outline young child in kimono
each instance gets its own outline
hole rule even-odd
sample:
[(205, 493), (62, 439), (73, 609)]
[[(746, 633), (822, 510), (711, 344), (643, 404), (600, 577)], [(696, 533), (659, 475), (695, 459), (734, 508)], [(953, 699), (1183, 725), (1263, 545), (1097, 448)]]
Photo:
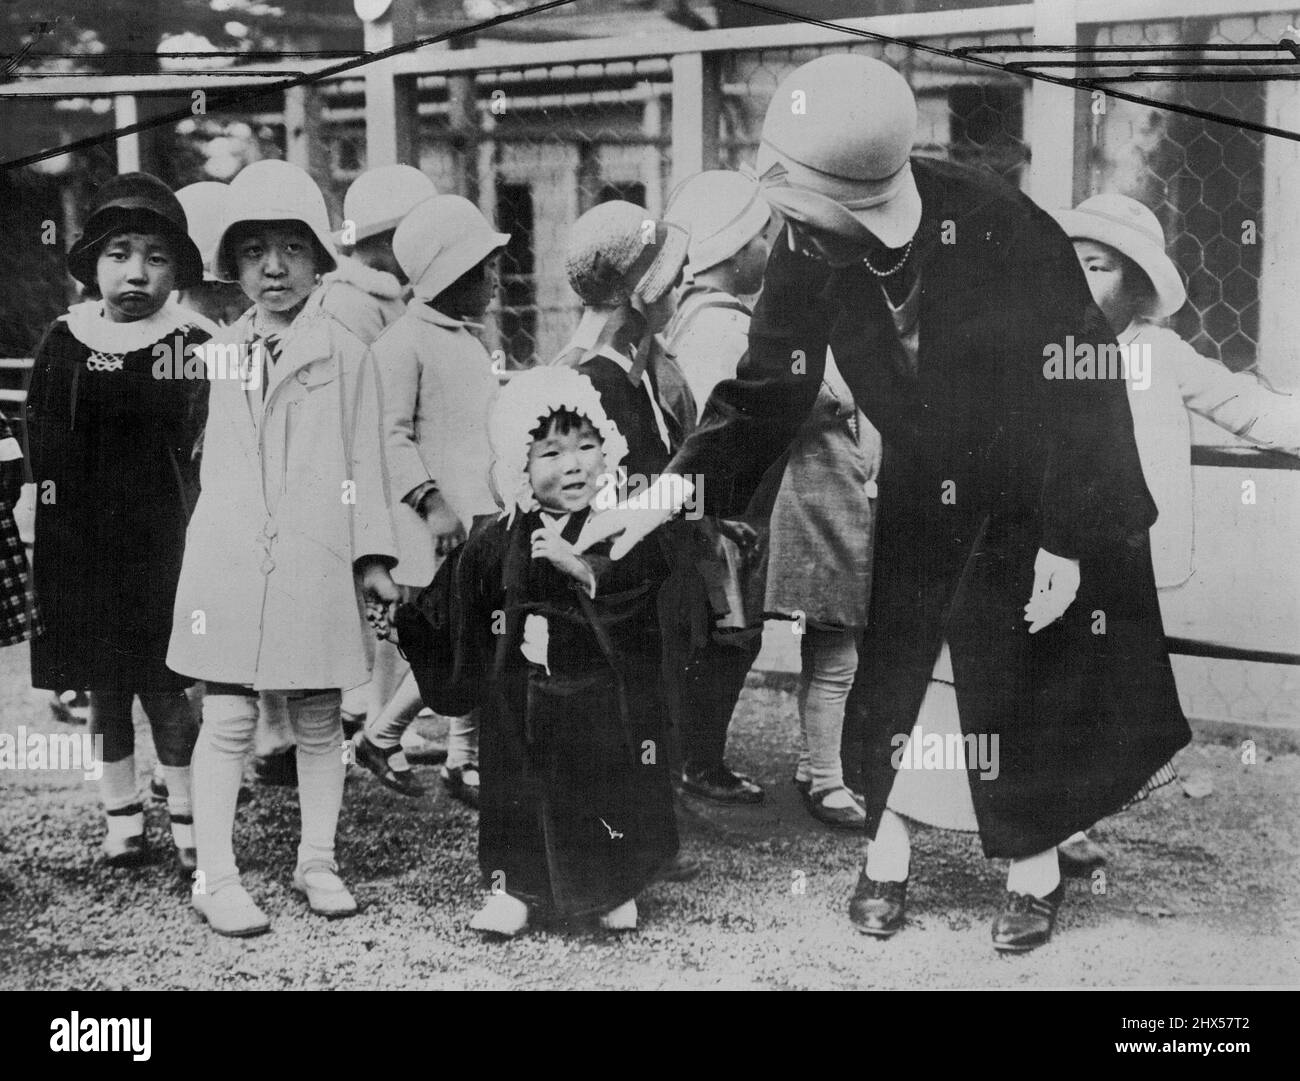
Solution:
[(186, 376), (185, 361), (217, 328), (170, 296), (202, 281), (202, 257), (187, 232), (187, 216), (172, 190), (151, 174), (129, 172), (106, 181), (93, 198), (82, 235), (68, 253), (68, 269), (93, 298), (74, 305), (51, 327), (35, 353), (24, 409), (29, 464), (36, 489), (33, 579), (44, 626), (31, 643), (31, 675), (33, 687), (89, 691), (91, 732), (102, 739), (104, 769), (99, 785), (106, 818), (104, 854), (110, 865), (136, 865), (148, 859), (144, 811), (137, 782), (132, 705), (137, 695), (150, 722), (155, 748), (166, 778), (172, 837), (179, 867), (187, 875), (194, 867), (190, 766), (197, 730), (184, 689), (191, 681), (170, 670), (165, 660), (192, 494), (184, 482), (208, 390), (206, 379)]
[(193, 895), (194, 908), (219, 934), (245, 937), (269, 929), (267, 918), (241, 883), (231, 838), (244, 757), (253, 745), (259, 694), (279, 699), (294, 731), (302, 831), (292, 883), (314, 912), (331, 919), (355, 914), (356, 902), (336, 872), (335, 836), (345, 774), (340, 713), (341, 690), (366, 682), (370, 661), (358, 592), (379, 603), (398, 598), (388, 569), (396, 562), (381, 438), (378, 382), (369, 349), (319, 304), (318, 280), (336, 261), (323, 195), (305, 172), (288, 163), (266, 160), (245, 167), (232, 182), (215, 266), (222, 279), (238, 280), (254, 307), (221, 335), (223, 365), (212, 365), (210, 403), (202, 464), (202, 490), (187, 538), (167, 661), (172, 669), (206, 681), (203, 722), (195, 752), (194, 816), (198, 868)]
[(637, 921), (636, 897), (677, 854), (678, 841), (665, 748), (656, 598), (668, 567), (653, 543), (616, 564), (599, 554), (606, 545), (578, 556), (575, 549), (594, 502), (624, 461), (628, 443), (606, 414), (589, 379), (573, 370), (547, 367), (520, 372), (504, 387), (491, 413), (492, 478), (505, 511), (496, 522), (473, 533), (454, 564), (455, 661), (461, 684), (476, 694), (481, 726), (480, 868), (492, 894), (470, 924), (476, 931), (516, 935), (536, 920), (563, 921), (594, 916), (606, 930), (633, 930)]
[[(1193, 576), (1193, 473), (1189, 459), (1191, 440), (1190, 412), (1195, 412), (1236, 435), (1266, 449), (1300, 455), (1300, 397), (1275, 392), (1249, 372), (1236, 372), (1201, 354), (1164, 322), (1185, 304), (1187, 296), (1181, 273), (1166, 252), (1163, 230), (1155, 214), (1137, 200), (1111, 192), (1089, 198), (1072, 210), (1054, 215), (1071, 238), (1096, 304), (1128, 353), (1126, 380), (1137, 446), (1145, 478), (1160, 514), (1150, 533), (1155, 579), (1162, 600)], [(1106, 861), (1104, 851), (1081, 832), (1060, 845), (1062, 867), (1070, 874), (1085, 874)]]

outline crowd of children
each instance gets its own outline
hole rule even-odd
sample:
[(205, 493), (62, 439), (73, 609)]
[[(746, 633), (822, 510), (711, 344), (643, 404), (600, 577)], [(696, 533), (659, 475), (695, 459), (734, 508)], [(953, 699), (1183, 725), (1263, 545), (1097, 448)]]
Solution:
[[(115, 866), (148, 859), (131, 715), (137, 696), (152, 727), (178, 866), (194, 880), (193, 905), (216, 933), (243, 937), (268, 930), (269, 919), (241, 884), (232, 835), (246, 762), (297, 787), (302, 831), (291, 882), (313, 912), (334, 919), (357, 911), (336, 864), (336, 829), (350, 760), (404, 796), (420, 796), (410, 722), (426, 706), (450, 719), (441, 783), (479, 811), (479, 859), (488, 899), (470, 926), (507, 937), (537, 925), (586, 919), (613, 931), (637, 926), (637, 895), (658, 876), (689, 877), (698, 870), (678, 852), (677, 792), (735, 805), (762, 801), (763, 787), (726, 765), (727, 732), (767, 617), (796, 621), (802, 650), (796, 783), (813, 817), (834, 828), (863, 830), (869, 814), (845, 778), (841, 742), (869, 600), (882, 444), (829, 356), (812, 413), (742, 516), (677, 518), (618, 561), (583, 532), (594, 515), (659, 479), (722, 381), (736, 379), (770, 247), (794, 238), (754, 177), (721, 169), (693, 175), (675, 191), (662, 220), (628, 201), (601, 202), (573, 223), (564, 259), (582, 317), (560, 355), (501, 380), (480, 337), (508, 239), (477, 208), (406, 165), (374, 169), (353, 183), (336, 232), (317, 184), (293, 164), (262, 160), (224, 184), (200, 183), (175, 194), (148, 173), (121, 175), (99, 188), (67, 264), (86, 297), (52, 325), (36, 352), (21, 434), (0, 423), (0, 645), (30, 639), (33, 686), (89, 693), (91, 732), (103, 737), (104, 858)], [(1101, 195), (1060, 216), (1100, 310), (1121, 342), (1152, 346), (1153, 383), (1129, 392), (1142, 464), (1161, 516), (1152, 534), (1158, 584), (1173, 589), (1192, 574), (1188, 408), (1263, 446), (1299, 452), (1300, 404), (1199, 355), (1163, 323), (1187, 298), (1154, 214), (1125, 196)], [(31, 572), (12, 514), (25, 474), (38, 490)], [(1106, 857), (1081, 833), (1061, 848), (1062, 866), (1091, 867)]]

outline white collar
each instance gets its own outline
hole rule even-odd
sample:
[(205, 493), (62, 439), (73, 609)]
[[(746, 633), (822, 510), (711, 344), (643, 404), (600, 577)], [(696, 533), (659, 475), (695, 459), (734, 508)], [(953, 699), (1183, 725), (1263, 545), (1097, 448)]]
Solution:
[(123, 354), (145, 348), (165, 338), (173, 332), (186, 327), (197, 327), (214, 336), (219, 329), (207, 319), (169, 298), (166, 303), (154, 314), (144, 319), (123, 323), (115, 322), (105, 317), (102, 300), (92, 300), (72, 305), (62, 319), (76, 339), (91, 349), (104, 353)]
[(333, 281), (349, 284), (373, 296), (387, 300), (401, 300), (404, 292), (402, 285), (393, 274), (370, 267), (353, 256), (338, 256), (336, 269), (322, 276), (322, 284)]

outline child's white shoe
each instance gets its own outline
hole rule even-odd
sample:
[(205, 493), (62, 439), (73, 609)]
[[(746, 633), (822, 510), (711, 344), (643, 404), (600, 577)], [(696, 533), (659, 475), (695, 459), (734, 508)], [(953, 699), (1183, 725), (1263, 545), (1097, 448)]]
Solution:
[(193, 907), (216, 933), (231, 937), (247, 937), (264, 933), (270, 929), (269, 919), (239, 883), (230, 883), (212, 894), (195, 892), (192, 897)]
[(525, 903), (507, 894), (502, 893), (492, 895), (470, 922), (470, 929), (510, 937), (518, 935), (528, 927), (529, 919), (529, 909)]
[(599, 924), (604, 930), (619, 931), (636, 930), (638, 915), (636, 901), (632, 899), (599, 917)]

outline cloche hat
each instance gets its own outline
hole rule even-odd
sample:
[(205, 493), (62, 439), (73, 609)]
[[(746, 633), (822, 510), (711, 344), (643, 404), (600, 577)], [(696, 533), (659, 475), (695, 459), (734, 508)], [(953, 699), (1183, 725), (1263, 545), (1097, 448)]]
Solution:
[(343, 216), (354, 225), (356, 242), (397, 227), (401, 220), (418, 204), (438, 194), (435, 184), (419, 169), (402, 163), (366, 170), (351, 183), (344, 197)]
[(235, 226), (248, 222), (299, 222), (307, 227), (328, 263), (324, 270), (333, 270), (337, 265), (337, 257), (329, 226), (329, 219), (324, 197), (308, 173), (293, 164), (278, 160), (260, 160), (249, 165), (239, 172), (228, 187), (226, 210), (216, 253), (215, 270), (219, 279), (227, 281), (237, 280), (234, 255), (230, 248), (231, 231)]
[(132, 231), (155, 233), (165, 236), (175, 245), (177, 258), (176, 288), (185, 289), (201, 281), (203, 276), (203, 261), (198, 248), (188, 234), (186, 212), (174, 193), (158, 177), (142, 172), (132, 172), (112, 177), (98, 189), (91, 203), (83, 232), (67, 255), (67, 266), (70, 274), (84, 285), (94, 287), (96, 283), (96, 265), (102, 245), (114, 235)]
[(393, 254), (409, 281), (416, 299), (426, 301), (434, 298), (468, 271), (510, 241), (510, 234), (496, 231), (475, 205), (468, 200), (456, 195), (436, 195), (423, 201), (406, 214), (396, 229), (393, 240)]
[(844, 53), (821, 56), (795, 69), (781, 81), (768, 104), (755, 168), (770, 204), (793, 219), (857, 239), (869, 239), (868, 233), (890, 248), (903, 246), (915, 233), (921, 218), (921, 202), (909, 161), (917, 124), (917, 111), (913, 94), (905, 79), (890, 65), (866, 56)]
[(1175, 265), (1166, 253), (1164, 232), (1157, 217), (1148, 207), (1129, 197), (1116, 193), (1103, 193), (1089, 198), (1072, 210), (1059, 210), (1053, 215), (1070, 238), (1096, 241), (1115, 249), (1133, 261), (1149, 278), (1154, 288), (1155, 296), (1152, 309), (1144, 314), (1156, 318), (1165, 318), (1177, 312), (1187, 300), (1185, 285)]
[(205, 281), (218, 281), (213, 271), (213, 264), (223, 225), (228, 186), (224, 183), (213, 181), (201, 181), (179, 189), (175, 193), (185, 212), (190, 236), (199, 250), (203, 263), (203, 277)]
[(707, 170), (688, 177), (679, 184), (670, 199), (665, 219), (684, 228), (689, 234), (688, 256), (690, 273), (697, 274), (733, 256), (766, 227), (771, 217), (771, 209), (762, 197), (760, 185), (753, 177), (731, 170)]

